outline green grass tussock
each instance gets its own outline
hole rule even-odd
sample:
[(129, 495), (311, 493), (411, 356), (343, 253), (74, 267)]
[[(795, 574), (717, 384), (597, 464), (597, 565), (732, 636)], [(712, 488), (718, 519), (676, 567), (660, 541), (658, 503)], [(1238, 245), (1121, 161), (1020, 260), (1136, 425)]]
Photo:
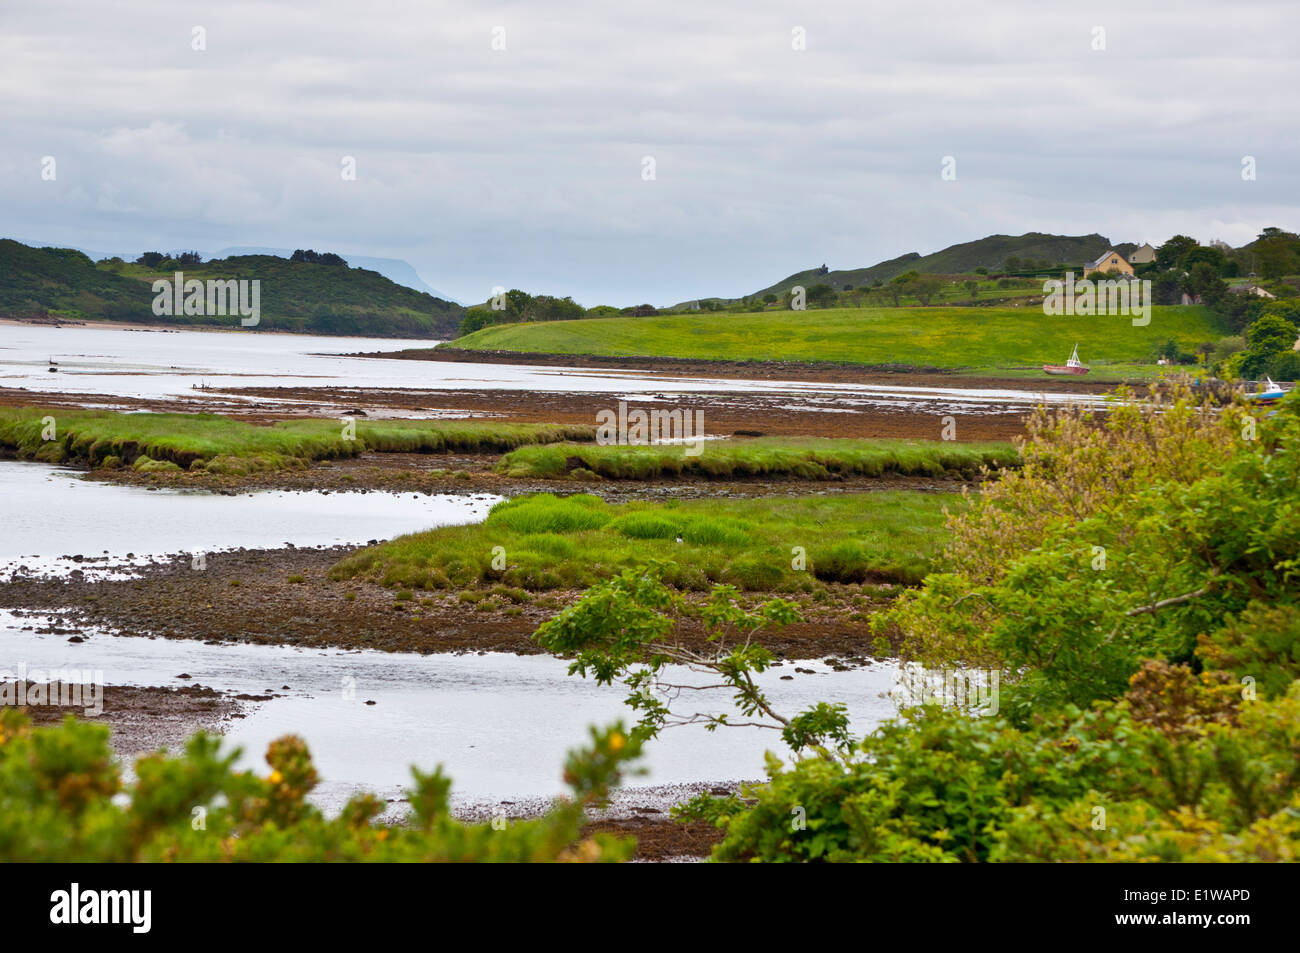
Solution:
[(939, 476), (951, 474), (973, 477), (981, 467), (1002, 468), (1017, 465), (1019, 456), (1011, 443), (968, 443), (883, 439), (793, 438), (759, 438), (706, 442), (699, 456), (688, 456), (681, 445), (618, 446), (554, 444), (521, 448), (502, 457), (497, 471), (519, 478), (559, 479), (568, 477), (589, 478), (590, 473), (606, 479), (649, 479), (687, 475), (721, 478), (764, 476), (786, 476), (820, 481), (841, 476), (880, 476), (886, 474)]
[(594, 439), (594, 427), (425, 420), (355, 421), (355, 439), (345, 439), (343, 424), (337, 420), (294, 419), (263, 426), (212, 414), (134, 413), (28, 408), (0, 408), (0, 447), (28, 460), (100, 467), (132, 466), (139, 470), (184, 469), (230, 474), (303, 467), (313, 461), (355, 456), (363, 452), (505, 452), (538, 442)]
[(703, 591), (721, 581), (749, 591), (810, 591), (816, 582), (885, 582), (916, 584), (932, 568), (945, 540), (944, 505), (961, 506), (959, 495), (903, 491), (882, 491), (855, 495), (625, 503), (613, 506), (594, 496), (538, 494), (498, 503), (481, 525), (442, 528), (409, 535), (359, 551), (336, 564), (329, 575), (336, 580), (365, 578), (396, 589), (457, 590), (498, 584), (531, 591), (587, 587), (620, 571), (654, 559), (665, 562), (664, 581), (681, 589)]

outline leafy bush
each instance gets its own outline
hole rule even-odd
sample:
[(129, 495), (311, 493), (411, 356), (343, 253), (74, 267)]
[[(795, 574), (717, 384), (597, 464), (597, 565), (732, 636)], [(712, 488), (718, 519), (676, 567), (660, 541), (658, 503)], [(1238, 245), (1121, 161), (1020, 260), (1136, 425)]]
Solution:
[(1295, 400), (1286, 401), (1275, 418), (1255, 423), (1241, 406), (1218, 410), (1194, 403), (1187, 388), (1180, 385), (1151, 405), (1121, 404), (1100, 421), (1077, 411), (1058, 411), (1038, 417), (1022, 450), (1026, 465), (987, 488), (971, 510), (950, 522), (949, 572), (930, 576), (921, 591), (904, 595), (878, 626), (897, 625), (904, 634), (904, 652), (930, 664), (978, 664), (1028, 676), (1012, 682), (1009, 704), (1032, 708), (1114, 697), (1145, 658), (1189, 661), (1201, 633), (1214, 631), (1255, 601), (1295, 603), (1300, 534), (1293, 510), (1299, 464), (1300, 420)]
[(1197, 654), (1207, 668), (1232, 672), (1242, 677), (1254, 679), (1265, 697), (1278, 697), (1286, 691), (1293, 680), (1300, 678), (1300, 608), (1294, 604), (1274, 605), (1252, 601), (1238, 617), (1228, 616), (1223, 627), (1199, 636)]
[[(699, 799), (682, 813), (688, 817), (717, 817), (727, 834), (713, 854), (716, 860), (940, 862), (1075, 860), (1279, 859), (1300, 853), (1300, 824), (1294, 814), (1300, 752), (1300, 683), (1283, 700), (1242, 705), (1236, 725), (1187, 721), (1168, 732), (1134, 718), (1132, 698), (1085, 712), (1072, 707), (1028, 731), (999, 718), (974, 718), (938, 707), (913, 708), (867, 737), (848, 762), (806, 757), (788, 766), (769, 760), (770, 782), (743, 790), (744, 800)], [(1268, 857), (1257, 853), (1261, 830), (1276, 827)], [(1195, 857), (1171, 843), (1179, 838), (1195, 843)]]
[[(810, 749), (831, 757), (829, 750), (847, 743), (847, 717), (844, 706), (819, 703), (793, 716), (780, 715), (753, 677), (769, 669), (776, 658), (754, 640), (761, 630), (784, 626), (800, 619), (794, 604), (775, 598), (750, 611), (738, 603), (734, 586), (716, 586), (708, 603), (699, 609), (688, 604), (661, 581), (662, 566), (652, 565), (629, 569), (587, 591), (580, 600), (540, 626), (533, 637), (545, 650), (570, 659), (569, 674), (593, 677), (599, 685), (621, 682), (629, 691), (625, 703), (642, 715), (632, 734), (641, 741), (654, 737), (666, 726), (702, 723), (710, 731), (733, 724), (726, 714), (674, 711), (672, 706), (682, 693), (695, 686), (680, 682), (668, 666), (675, 665), (706, 676), (735, 691), (734, 704), (746, 720), (741, 725), (779, 730), (784, 741), (796, 751)], [(696, 614), (705, 629), (707, 646), (701, 650), (684, 644), (676, 635), (675, 617)]]
[(714, 856), (719, 860), (1036, 861), (1277, 861), (1300, 857), (1300, 528), (1295, 517), (1300, 468), (1300, 403), (1289, 397), (1274, 416), (1257, 421), (1238, 406), (1221, 413), (1195, 403), (1185, 385), (1176, 384), (1152, 405), (1120, 404), (1104, 421), (1070, 410), (1039, 414), (1023, 449), (1024, 463), (951, 521), (950, 572), (929, 576), (922, 591), (904, 595), (879, 626), (899, 625), (906, 651), (938, 667), (986, 663), (1001, 671), (1000, 714), (983, 719), (935, 706), (909, 708), (839, 757), (804, 757), (787, 766), (769, 759), (770, 781), (725, 799), (699, 798), (678, 812), (685, 818), (714, 818), (727, 831)]

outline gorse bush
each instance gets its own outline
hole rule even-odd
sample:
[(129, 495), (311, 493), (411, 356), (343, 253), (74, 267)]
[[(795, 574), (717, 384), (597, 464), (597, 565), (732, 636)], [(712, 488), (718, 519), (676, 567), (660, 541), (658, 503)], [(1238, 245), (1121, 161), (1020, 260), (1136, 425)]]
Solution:
[(584, 808), (602, 803), (640, 752), (640, 742), (620, 725), (592, 731), (589, 747), (570, 753), (563, 774), (573, 793), (539, 819), (510, 821), (503, 827), (458, 822), (449, 811), (450, 780), (439, 769), (427, 774), (413, 769), (410, 821), (389, 826), (375, 822), (387, 804), (371, 794), (356, 795), (335, 818), (327, 818), (305, 800), (318, 781), (306, 744), (293, 735), (272, 742), (265, 757), (272, 770), (266, 778), (233, 769), (239, 752), (222, 750), (220, 740), (201, 732), (188, 742), (182, 754), (172, 757), (159, 752), (136, 761), (134, 782), (125, 782), (109, 747), (107, 727), (70, 718), (57, 727), (33, 728), (17, 708), (0, 709), (0, 860), (28, 862), (237, 861), (521, 861), (528, 862), (625, 860), (635, 843), (602, 835), (583, 838)]

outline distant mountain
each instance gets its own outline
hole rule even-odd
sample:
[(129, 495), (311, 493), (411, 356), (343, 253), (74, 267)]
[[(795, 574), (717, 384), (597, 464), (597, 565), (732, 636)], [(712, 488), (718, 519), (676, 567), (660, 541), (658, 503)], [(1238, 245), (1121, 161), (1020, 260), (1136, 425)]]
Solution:
[[(455, 300), (427, 284), (409, 263), (401, 259), (381, 258), (343, 254), (342, 256), (352, 268), (362, 268), (377, 272), (397, 284), (426, 293), (434, 297), (449, 301)], [(244, 246), (224, 248), (213, 257), (264, 255), (289, 258), (295, 249)], [(316, 249), (322, 251), (333, 249)]]
[(152, 282), (158, 278), (171, 279), (177, 269), (188, 279), (259, 279), (261, 320), (258, 329), (328, 334), (441, 338), (454, 337), (464, 312), (460, 305), (396, 283), (372, 269), (292, 261), (271, 255), (237, 255), (190, 265), (160, 264), (155, 270), (132, 262), (97, 265), (85, 254), (74, 249), (36, 248), (8, 239), (0, 240), (0, 317), (54, 316), (77, 320), (109, 320), (180, 325), (239, 325), (241, 316), (154, 316)]
[[(1066, 236), (1037, 233), (1027, 233), (1020, 236), (993, 235), (974, 241), (953, 245), (927, 256), (912, 252), (868, 267), (823, 271), (819, 268), (806, 269), (745, 297), (761, 297), (768, 292), (784, 296), (794, 284), (808, 287), (820, 283), (829, 284), (838, 291), (846, 285), (858, 288), (878, 280), (886, 281), (909, 270), (935, 274), (965, 274), (981, 267), (994, 271), (1001, 270), (1009, 257), (1080, 265), (1093, 260), (1111, 248), (1122, 251), (1135, 247), (1132, 243), (1114, 247), (1103, 235)], [(703, 299), (727, 302), (739, 299)], [(693, 302), (673, 306), (675, 310)]]

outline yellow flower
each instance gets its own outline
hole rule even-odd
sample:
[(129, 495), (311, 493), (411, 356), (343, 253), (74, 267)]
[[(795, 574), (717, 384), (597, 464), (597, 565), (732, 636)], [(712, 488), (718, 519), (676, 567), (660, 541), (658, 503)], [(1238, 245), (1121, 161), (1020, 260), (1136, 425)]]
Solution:
[(616, 733), (610, 736), (609, 743), (610, 750), (616, 753), (622, 750), (625, 746), (625, 739), (623, 735), (619, 733)]
[(281, 773), (277, 770), (273, 770), (268, 779), (271, 784), (279, 784), (283, 779)]

